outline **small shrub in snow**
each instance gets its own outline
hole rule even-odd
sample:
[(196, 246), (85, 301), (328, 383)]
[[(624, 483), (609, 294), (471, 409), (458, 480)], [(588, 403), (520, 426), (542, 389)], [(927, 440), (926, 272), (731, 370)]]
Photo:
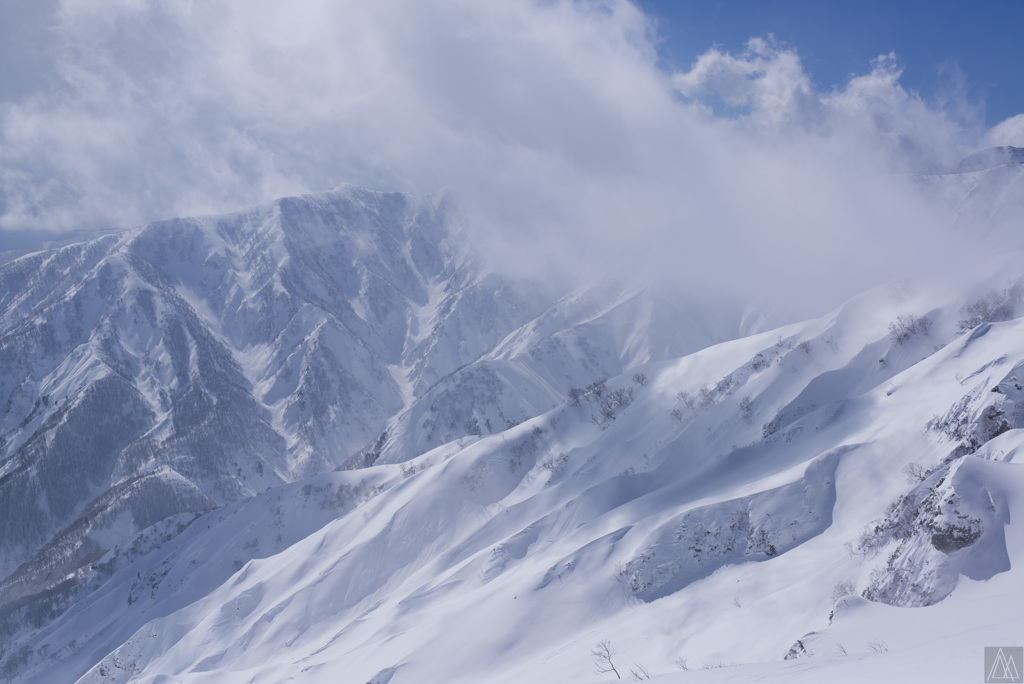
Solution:
[(463, 430), (469, 435), (482, 436), (482, 431), (476, 416), (471, 416), (469, 420), (467, 420)]
[(509, 461), (510, 472), (515, 473), (519, 468), (522, 463), (524, 457), (532, 456), (538, 451), (540, 438), (544, 435), (544, 431), (538, 426), (534, 426), (529, 436), (523, 439), (511, 448), (512, 456)]
[(606, 387), (607, 379), (603, 378), (593, 382), (587, 386), (585, 393), (588, 400), (591, 396), (601, 398)]
[(546, 469), (553, 472), (568, 462), (568, 454), (565, 452), (560, 452), (558, 455), (541, 463), (541, 466)]
[(749, 424), (752, 423), (753, 417), (753, 409), (751, 397), (747, 396), (740, 399), (739, 405), (740, 415), (743, 421)]
[(962, 312), (964, 317), (958, 322), (957, 332), (962, 334), (971, 330), (983, 323), (1005, 321), (1014, 318), (1018, 307), (1024, 297), (1024, 283), (1019, 282), (1000, 292), (993, 290), (974, 302), (965, 306)]
[(773, 419), (763, 424), (762, 429), (762, 438), (766, 439), (775, 434), (775, 433), (779, 428), (781, 424), (782, 418), (781, 414), (777, 414)]
[(651, 680), (651, 676), (647, 667), (641, 663), (634, 663), (634, 667), (630, 669), (630, 673), (635, 681)]
[(798, 639), (785, 655), (783, 660), (791, 660), (812, 655), (806, 648), (802, 641)]
[(638, 372), (633, 375), (632, 378), (633, 382), (642, 387), (646, 385), (648, 379), (646, 374)]
[(776, 548), (765, 529), (761, 529), (755, 530), (752, 528), (748, 530), (747, 536), (748, 548), (753, 551), (758, 552), (762, 552), (768, 557), (772, 557), (778, 553)]
[(838, 583), (834, 586), (832, 594), (832, 603), (834, 604), (845, 596), (856, 595), (856, 585), (851, 581), (847, 580)]
[(931, 321), (926, 316), (918, 317), (912, 314), (898, 316), (896, 321), (889, 324), (889, 335), (890, 339), (894, 344), (903, 345), (916, 335), (926, 335), (930, 332)]
[(603, 426), (612, 421), (616, 418), (619, 411), (626, 408), (632, 403), (633, 393), (631, 388), (617, 389), (610, 391), (605, 391), (602, 384), (602, 389), (603, 397), (598, 405), (598, 412), (591, 415), (591, 422), (597, 426)]
[(570, 406), (576, 407), (580, 405), (582, 401), (590, 401), (594, 398), (600, 399), (604, 393), (606, 388), (607, 379), (603, 378), (589, 384), (586, 388), (582, 389), (574, 387), (568, 391), (568, 402)]

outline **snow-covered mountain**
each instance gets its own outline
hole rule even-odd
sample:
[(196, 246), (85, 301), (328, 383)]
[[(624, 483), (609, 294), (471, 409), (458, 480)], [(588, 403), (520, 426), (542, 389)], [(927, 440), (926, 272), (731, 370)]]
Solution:
[[(608, 681), (614, 674), (717, 681), (858, 679), (886, 669), (924, 668), (940, 681), (980, 680), (983, 646), (1001, 645), (1024, 627), (1024, 599), (1014, 560), (1024, 558), (1024, 482), (1016, 454), (1024, 439), (1024, 273), (1019, 254), (1000, 255), (955, 293), (907, 283), (883, 285), (816, 319), (746, 335), (741, 311), (682, 297), (663, 284), (595, 286), (566, 292), (492, 272), (468, 248), (455, 211), (443, 197), (416, 198), (346, 187), (226, 216), (171, 221), (24, 254), (0, 266), (0, 676), (16, 681), (262, 681), (429, 682)], [(984, 206), (1003, 212), (1020, 202), (1020, 162), (1010, 150), (969, 161), (957, 173), (920, 179), (960, 213), (959, 230), (972, 230)]]
[(1024, 206), (1024, 148), (1004, 146), (983, 150), (969, 156), (950, 172), (919, 177), (918, 182), (955, 216), (955, 228), (960, 231), (981, 237), (998, 236), (1003, 242), (1010, 241), (1015, 248), (1021, 248), (1019, 222)]

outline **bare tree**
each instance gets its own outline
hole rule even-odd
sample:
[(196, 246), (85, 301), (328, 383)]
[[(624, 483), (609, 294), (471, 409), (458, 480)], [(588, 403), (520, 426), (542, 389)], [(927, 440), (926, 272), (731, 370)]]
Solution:
[(634, 667), (630, 669), (630, 673), (633, 677), (635, 681), (642, 681), (651, 679), (650, 673), (647, 667), (641, 663), (634, 663)]
[(834, 586), (832, 594), (832, 600), (833, 604), (846, 596), (857, 596), (856, 585), (851, 580), (846, 580), (838, 583)]
[(575, 387), (571, 387), (568, 392), (568, 402), (570, 406), (575, 407), (579, 406), (581, 399), (584, 395), (583, 390)]
[(638, 372), (632, 376), (632, 380), (640, 386), (643, 387), (647, 382), (647, 377), (645, 373)]
[(585, 389), (584, 392), (589, 402), (589, 396), (595, 396), (600, 399), (606, 387), (607, 379), (603, 378), (589, 384)]
[(889, 328), (891, 341), (895, 344), (903, 345), (915, 335), (919, 334), (927, 336), (929, 333), (931, 325), (931, 321), (925, 316), (918, 317), (912, 314), (898, 316), (896, 321), (890, 323)]
[(930, 473), (923, 465), (912, 461), (903, 467), (902, 472), (906, 476), (908, 484), (916, 484), (924, 481)]
[(622, 679), (612, 661), (612, 656), (614, 652), (608, 640), (603, 640), (591, 651), (596, 660), (596, 669), (598, 674), (609, 672), (613, 672), (618, 679)]

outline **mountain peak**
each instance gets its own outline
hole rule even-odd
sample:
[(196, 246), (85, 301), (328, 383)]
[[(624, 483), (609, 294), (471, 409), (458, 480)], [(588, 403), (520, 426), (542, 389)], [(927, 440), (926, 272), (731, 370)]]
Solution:
[(999, 146), (981, 150), (970, 155), (962, 160), (956, 167), (956, 173), (966, 173), (986, 170), (994, 167), (1015, 164), (1024, 164), (1024, 148), (1008, 146)]

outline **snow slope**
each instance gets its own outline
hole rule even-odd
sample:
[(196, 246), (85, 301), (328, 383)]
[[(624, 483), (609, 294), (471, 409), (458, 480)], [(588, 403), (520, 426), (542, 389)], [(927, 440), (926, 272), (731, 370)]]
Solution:
[[(982, 656), (970, 625), (987, 626), (981, 633), (1012, 639), (1000, 626), (1021, 625), (1023, 603), (1009, 563), (1021, 540), (1013, 525), (1024, 483), (1014, 460), (1024, 434), (1022, 320), (992, 321), (963, 331), (968, 302), (938, 302), (926, 295), (894, 297), (883, 287), (818, 320), (710, 347), (679, 359), (642, 365), (603, 386), (497, 435), (464, 437), (403, 463), (323, 475), (268, 491), (198, 518), (172, 540), (136, 555), (124, 546), (107, 555), (86, 597), (40, 631), (25, 633), (21, 644), (62, 654), (57, 661), (26, 656), (26, 680), (157, 681), (157, 674), (175, 673), (175, 681), (351, 681), (355, 682), (596, 681), (591, 650), (601, 639), (611, 641), (627, 670), (639, 663), (654, 675), (710, 666), (708, 681), (743, 681), (752, 671), (779, 678), (860, 675), (891, 661), (931, 667), (939, 681)], [(912, 314), (919, 324), (908, 335), (898, 324)], [(923, 611), (945, 616), (946, 624), (908, 614)], [(868, 647), (877, 640), (890, 650), (877, 656)], [(958, 645), (937, 652), (932, 637)], [(781, 661), (792, 648), (805, 660)]]
[[(742, 337), (740, 313), (685, 299), (657, 284), (559, 292), (489, 273), (464, 246), (444, 198), (413, 198), (346, 187), (229, 216), (174, 221), (20, 256), (0, 265), (0, 400), (6, 406), (0, 426), (0, 677), (25, 682), (429, 682), (612, 681), (615, 675), (592, 652), (606, 641), (619, 674), (658, 681), (860, 681), (866, 678), (981, 682), (984, 646), (1017, 645), (1024, 623), (1021, 455), (1024, 432), (1024, 272), (1019, 252), (964, 269), (958, 290), (898, 282), (861, 295), (820, 318)], [(1020, 167), (1009, 153), (933, 182), (959, 207), (979, 207), (978, 193), (955, 194), (993, 169)]]
[(458, 236), (457, 220), (444, 197), (415, 198), (345, 186), (328, 193), (281, 200), (271, 205), (227, 216), (175, 220), (24, 254), (0, 265), (0, 505), (0, 634), (42, 625), (75, 601), (107, 553), (157, 525), (168, 539), (197, 515), (320, 472), (402, 461), (458, 438), (494, 434), (559, 404), (572, 383), (613, 374), (649, 360), (669, 358), (736, 335), (739, 316), (691, 305), (687, 312), (656, 288), (601, 285), (600, 290), (565, 293), (499, 276), (484, 269)]

